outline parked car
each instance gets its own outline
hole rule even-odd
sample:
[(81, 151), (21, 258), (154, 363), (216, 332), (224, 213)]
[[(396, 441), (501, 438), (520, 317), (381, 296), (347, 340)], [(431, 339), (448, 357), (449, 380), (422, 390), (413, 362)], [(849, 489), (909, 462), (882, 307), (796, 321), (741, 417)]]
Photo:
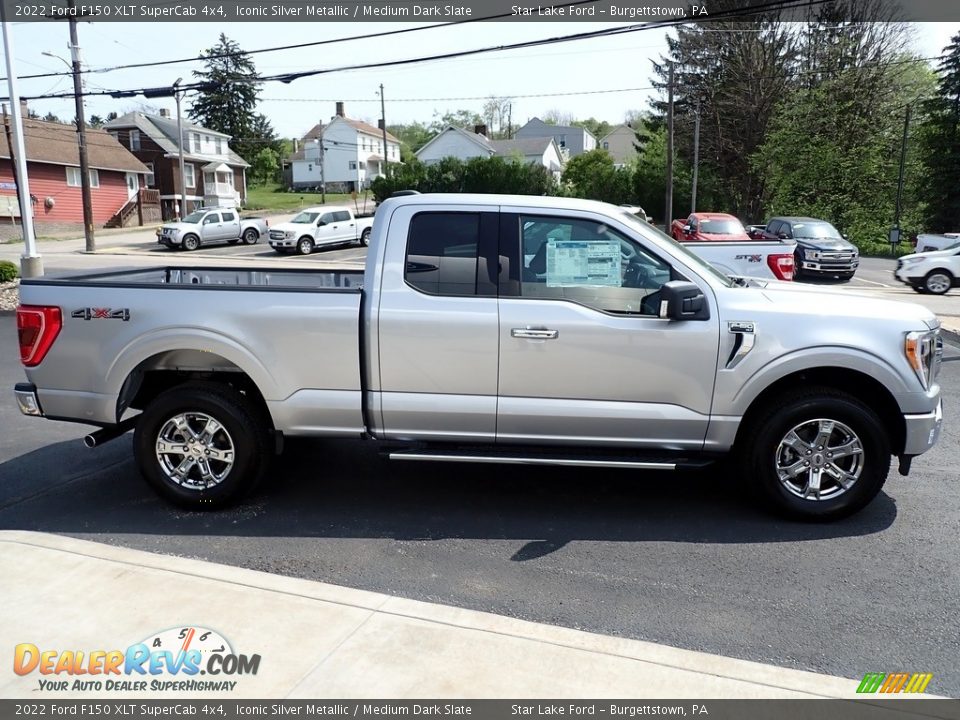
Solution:
[(240, 219), (237, 208), (210, 207), (197, 210), (187, 215), (181, 221), (163, 224), (156, 232), (158, 243), (172, 249), (195, 250), (202, 246), (223, 242), (234, 245), (241, 240), (248, 245), (257, 243), (262, 235), (268, 232), (269, 224), (266, 219), (254, 216)]
[(916, 292), (936, 294), (945, 294), (953, 287), (960, 286), (960, 240), (955, 239), (954, 244), (941, 250), (929, 251), (901, 256), (898, 260), (894, 276), (900, 281), (911, 286)]
[(305, 208), (289, 222), (276, 225), (269, 232), (269, 245), (279, 253), (297, 252), (303, 255), (310, 255), (317, 247), (349, 243), (368, 244), (373, 222), (372, 216), (358, 216), (347, 206), (324, 206)]
[(671, 225), (671, 236), (679, 242), (738, 242), (747, 241), (751, 239), (739, 219), (726, 213), (710, 213), (699, 212), (690, 214), (687, 218), (674, 220)]
[(745, 228), (747, 233), (750, 238), (755, 240), (759, 240), (764, 238), (764, 232), (766, 229), (766, 225), (746, 225)]
[(618, 206), (628, 211), (647, 222), (652, 224), (653, 218), (647, 214), (645, 210), (641, 207), (636, 205), (623, 204)]
[(915, 252), (919, 253), (931, 251), (942, 250), (954, 245), (960, 240), (960, 233), (946, 233), (942, 234), (919, 234), (916, 238)]
[(797, 245), (795, 279), (805, 276), (828, 276), (849, 279), (853, 277), (859, 264), (859, 250), (829, 222), (807, 217), (773, 217), (767, 223), (763, 236), (769, 239), (776, 238), (795, 241)]
[(919, 305), (775, 283), (760, 287), (735, 282), (631, 213), (599, 202), (550, 197), (426, 194), (385, 200), (376, 215), (365, 270), (170, 267), (22, 279), (17, 320), (20, 351), (28, 380), (14, 389), (22, 413), (102, 426), (85, 440), (96, 446), (136, 427), (132, 445), (141, 472), (158, 494), (185, 507), (209, 510), (235, 501), (252, 489), (286, 436), (367, 438), (394, 460), (672, 470), (705, 466), (731, 453), (748, 493), (791, 515), (820, 520), (851, 515), (875, 498), (887, 478), (892, 453), (906, 475), (912, 458), (935, 445), (941, 428), (939, 323), (933, 313)]

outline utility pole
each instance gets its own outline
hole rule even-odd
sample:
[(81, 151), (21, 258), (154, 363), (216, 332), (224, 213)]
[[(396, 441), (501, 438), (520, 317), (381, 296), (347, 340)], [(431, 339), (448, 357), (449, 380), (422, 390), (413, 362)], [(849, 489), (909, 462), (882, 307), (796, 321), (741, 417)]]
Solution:
[(513, 139), (512, 120), (512, 101), (508, 106), (508, 139)]
[(696, 105), (695, 112), (694, 144), (693, 171), (691, 199), (691, 213), (695, 213), (697, 206), (698, 175), (699, 163), (700, 115), (699, 100)]
[(173, 89), (177, 112), (177, 124), (179, 167), (180, 187), (180, 201), (179, 220), (186, 216), (186, 197), (185, 172), (182, 121), (181, 104), (182, 94), (179, 87), (183, 78), (178, 78), (173, 85)]
[[(906, 109), (899, 167), (899, 174), (894, 223), (897, 238), (895, 242), (899, 242), (900, 218), (901, 214), (905, 169), (905, 165), (908, 137), (911, 114), (911, 107), (908, 103)], [(895, 244), (892, 237), (891, 242)]]
[(385, 110), (384, 87), (382, 83), (380, 85), (381, 111), (381, 118), (383, 142), (384, 164), (383, 168), (385, 177), (387, 175), (388, 161), (387, 133), (385, 117)]
[(323, 139), (324, 129), (322, 121), (320, 121), (319, 126), (320, 129), (318, 141), (319, 147), (319, 157), (320, 171), (322, 204), (326, 204), (325, 193), (325, 178), (324, 137)]
[(665, 232), (669, 234), (673, 211), (673, 172), (674, 150), (674, 65), (671, 60), (669, 64), (668, 81), (667, 135), (666, 162), (666, 176), (665, 223)]
[(88, 160), (85, 127), (83, 92), (81, 80), (81, 71), (80, 50), (78, 42), (75, 0), (68, 0), (70, 43), (75, 101), (75, 106), (80, 169), (81, 175), (81, 188), (86, 252), (95, 252), (96, 248), (95, 243), (90, 181), (90, 172)]
[(43, 275), (42, 259), (37, 251), (33, 225), (32, 206), (30, 197), (22, 118), (22, 110), (16, 82), (11, 28), (6, 18), (6, 4), (0, 1), (0, 20), (2, 26), (9, 95), (13, 120), (14, 143), (11, 147), (11, 163), (16, 165), (18, 178), (17, 189), (21, 215), (24, 245), (24, 253), (21, 257), (21, 277), (34, 277)]

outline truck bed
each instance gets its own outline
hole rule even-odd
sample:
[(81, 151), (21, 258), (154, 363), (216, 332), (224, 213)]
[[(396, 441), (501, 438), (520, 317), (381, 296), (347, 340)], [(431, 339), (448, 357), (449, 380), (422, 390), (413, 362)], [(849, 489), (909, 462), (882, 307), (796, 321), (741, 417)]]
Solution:
[(282, 268), (262, 268), (160, 267), (156, 268), (62, 275), (25, 279), (21, 283), (26, 286), (35, 284), (44, 285), (67, 283), (71, 285), (125, 287), (157, 286), (162, 287), (189, 285), (194, 289), (226, 289), (231, 286), (244, 289), (257, 289), (334, 290), (361, 291), (363, 284), (363, 270), (293, 270)]

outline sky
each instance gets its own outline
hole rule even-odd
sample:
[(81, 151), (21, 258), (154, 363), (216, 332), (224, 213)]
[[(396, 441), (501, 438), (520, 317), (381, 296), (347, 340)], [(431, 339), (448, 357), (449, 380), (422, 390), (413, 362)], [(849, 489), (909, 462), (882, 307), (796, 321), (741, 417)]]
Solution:
[[(485, 98), (492, 95), (513, 97), (513, 123), (517, 125), (553, 110), (582, 119), (594, 117), (617, 125), (629, 111), (649, 109), (652, 62), (666, 52), (666, 29), (653, 29), (624, 35), (391, 68), (349, 71), (263, 86), (258, 111), (267, 115), (280, 137), (300, 137), (318, 121), (328, 122), (339, 99), (345, 102), (347, 116), (375, 124), (380, 115), (379, 84), (384, 84), (387, 123), (431, 122), (436, 116), (463, 108), (480, 112)], [(248, 50), (413, 27), (415, 23), (133, 23), (79, 23), (78, 34), (84, 66), (97, 70), (122, 64), (192, 57), (215, 44), (220, 31)], [(543, 23), (495, 22), (452, 27), (436, 27), (404, 35), (255, 55), (256, 68), (264, 75), (406, 58), (590, 31), (619, 24), (564, 22)], [(68, 29), (65, 23), (12, 23), (15, 66), (18, 75), (67, 70), (62, 61), (42, 54), (47, 51), (69, 60)], [(92, 73), (86, 76), (89, 90), (167, 86), (180, 77), (189, 82), (200, 61), (149, 68)], [(925, 58), (939, 54), (952, 36), (960, 32), (960, 23), (914, 23), (914, 49)], [(92, 97), (86, 100), (86, 116), (138, 110), (153, 112), (165, 107), (174, 112), (174, 100), (119, 99)], [(73, 90), (70, 77), (20, 80), (19, 93), (28, 96)], [(42, 116), (51, 111), (66, 121), (74, 116), (73, 99), (32, 101), (30, 106)]]

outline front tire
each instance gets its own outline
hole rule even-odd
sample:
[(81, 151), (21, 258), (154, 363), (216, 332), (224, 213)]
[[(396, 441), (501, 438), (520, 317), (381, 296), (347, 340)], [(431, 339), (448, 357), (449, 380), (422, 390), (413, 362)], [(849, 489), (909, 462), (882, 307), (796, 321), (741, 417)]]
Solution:
[(371, 233), (371, 228), (368, 227), (363, 230), (360, 236), (359, 241), (359, 246), (365, 247), (369, 245), (369, 240)]
[(246, 396), (226, 386), (210, 383), (187, 383), (160, 394), (142, 413), (134, 435), (134, 452), (141, 473), (149, 485), (164, 499), (191, 510), (212, 510), (234, 503), (251, 491), (266, 468), (270, 457), (267, 431), (261, 415)]
[(303, 237), (298, 240), (297, 247), (297, 252), (302, 255), (310, 255), (313, 251), (314, 247), (314, 243), (312, 239), (308, 237)]
[(249, 245), (256, 244), (260, 237), (258, 232), (252, 228), (249, 228), (244, 232), (242, 237), (244, 244)]
[(754, 496), (781, 514), (807, 521), (828, 521), (843, 518), (860, 510), (875, 498), (882, 488), (889, 471), (891, 450), (886, 430), (875, 412), (852, 395), (827, 387), (812, 387), (778, 396), (745, 428), (741, 441), (741, 468)]
[(938, 269), (932, 271), (925, 276), (923, 283), (925, 290), (932, 294), (939, 295), (946, 294), (952, 286), (954, 278), (948, 271)]
[(193, 251), (197, 250), (200, 246), (200, 240), (198, 236), (191, 234), (184, 237), (182, 241), (182, 245), (183, 249), (189, 251)]

